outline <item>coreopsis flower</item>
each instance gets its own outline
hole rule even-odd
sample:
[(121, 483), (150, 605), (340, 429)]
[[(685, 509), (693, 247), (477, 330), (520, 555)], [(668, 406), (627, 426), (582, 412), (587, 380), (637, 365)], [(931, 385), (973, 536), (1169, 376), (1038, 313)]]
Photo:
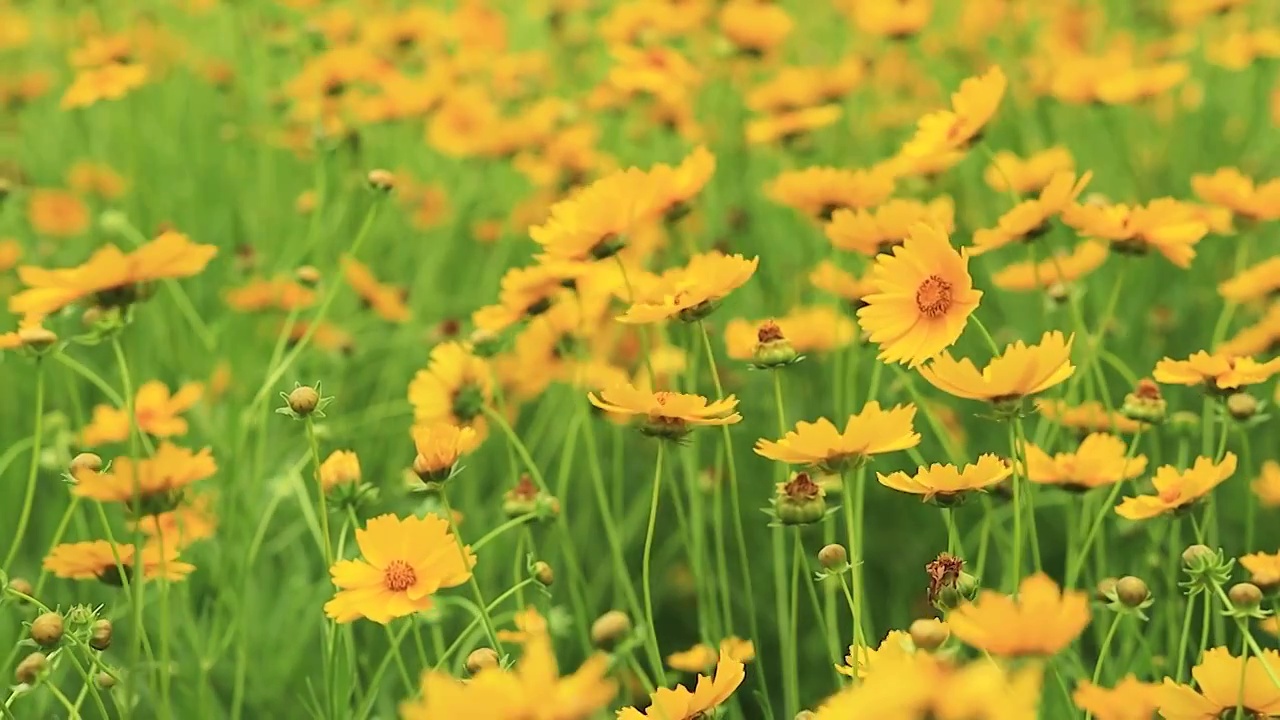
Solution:
[(1000, 217), (995, 228), (981, 228), (974, 232), (971, 255), (977, 256), (1013, 243), (1031, 241), (1048, 231), (1050, 220), (1059, 214), (1082, 193), (1092, 176), (1088, 171), (1077, 177), (1072, 171), (1063, 171), (1053, 177), (1037, 198), (1023, 201)]
[(340, 262), (344, 278), (361, 298), (363, 302), (379, 316), (389, 322), (402, 323), (410, 320), (411, 312), (405, 301), (406, 293), (405, 289), (380, 282), (366, 265), (348, 256), (343, 256)]
[(1194, 174), (1190, 182), (1194, 191), (1203, 201), (1227, 208), (1237, 215), (1255, 221), (1266, 221), (1280, 219), (1280, 177), (1258, 184), (1235, 168), (1228, 167), (1219, 169), (1210, 175)]
[(587, 264), (578, 262), (553, 262), (513, 268), (506, 271), (501, 279), (498, 303), (478, 309), (473, 315), (473, 321), (477, 328), (496, 333), (500, 332), (524, 319), (540, 315), (551, 308), (556, 298), (580, 278), (589, 272)]
[(1251, 655), (1246, 659), (1233, 656), (1225, 646), (1206, 650), (1200, 661), (1191, 671), (1197, 687), (1179, 684), (1167, 676), (1157, 692), (1157, 707), (1161, 717), (1171, 720), (1209, 720), (1234, 717), (1241, 708), (1244, 717), (1261, 718), (1280, 716), (1280, 695), (1270, 677), (1280, 674), (1280, 652), (1265, 648), (1260, 655)]
[(935, 356), (958, 339), (983, 293), (973, 288), (966, 251), (953, 248), (945, 232), (928, 225), (918, 224), (912, 227), (904, 244), (893, 249), (892, 254), (879, 255), (869, 277), (876, 292), (863, 298), (866, 305), (857, 311), (860, 326), (880, 348), (879, 359), (885, 362), (899, 362), (914, 367)]
[(873, 210), (860, 209), (852, 210), (846, 208), (835, 211), (824, 228), (824, 232), (834, 248), (860, 253), (869, 257), (888, 252), (894, 247), (903, 243), (914, 224), (923, 223), (949, 234), (955, 230), (954, 204), (949, 196), (942, 196), (926, 203), (915, 200), (894, 198), (881, 203)]
[(705, 716), (727, 701), (745, 678), (743, 663), (733, 658), (723, 649), (719, 656), (713, 678), (699, 674), (694, 691), (690, 691), (684, 685), (677, 685), (675, 689), (661, 688), (650, 696), (650, 706), (643, 712), (634, 707), (624, 707), (617, 712), (617, 720), (694, 720)]
[(1138, 432), (1145, 427), (1143, 423), (1109, 410), (1098, 401), (1088, 401), (1072, 406), (1061, 400), (1036, 400), (1036, 406), (1039, 412), (1049, 419), (1081, 433), (1102, 432), (1112, 432), (1130, 434)]
[[(71, 579), (97, 579), (108, 585), (120, 586), (129, 580), (138, 563), (138, 554), (133, 544), (118, 544), (114, 546), (105, 539), (87, 542), (65, 543), (53, 547), (43, 561), (43, 568), (57, 577)], [(193, 565), (179, 560), (179, 547), (166, 545), (162, 550), (157, 543), (149, 543), (143, 546), (141, 557), (144, 578), (148, 580), (162, 579), (172, 581), (180, 581), (196, 569)], [(124, 571), (124, 577), (119, 573), (122, 567)]]
[(903, 147), (903, 155), (915, 157), (933, 156), (956, 150), (964, 150), (976, 141), (997, 110), (1004, 95), (1007, 84), (1007, 79), (1000, 66), (992, 66), (985, 74), (964, 80), (957, 91), (951, 95), (951, 109), (928, 113), (919, 120), (914, 136)]
[[(1237, 303), (1246, 303), (1263, 299), (1280, 293), (1280, 257), (1272, 257), (1243, 270), (1222, 283), (1218, 287), (1219, 292), (1226, 300)], [(1280, 186), (1280, 179), (1276, 182)]]
[(865, 679), (870, 672), (882, 663), (886, 664), (898, 661), (912, 654), (915, 650), (909, 633), (899, 630), (890, 630), (876, 648), (865, 646), (850, 646), (849, 651), (845, 658), (845, 664), (834, 667), (843, 676)]
[(816, 288), (852, 303), (860, 303), (864, 297), (877, 291), (868, 279), (859, 279), (851, 273), (842, 269), (832, 261), (828, 259), (820, 262), (810, 273), (808, 277), (810, 283)]
[(10, 312), (35, 316), (46, 316), (90, 296), (100, 305), (127, 305), (139, 297), (139, 285), (160, 280), (189, 277), (200, 273), (217, 252), (216, 246), (195, 244), (181, 233), (166, 231), (153, 240), (126, 254), (114, 246), (108, 245), (98, 250), (83, 264), (73, 268), (49, 270), (33, 266), (20, 267), (17, 274), (28, 288), (11, 296), (8, 304)]
[(698, 321), (714, 310), (729, 293), (745, 284), (754, 275), (759, 263), (759, 258), (747, 259), (740, 255), (725, 255), (717, 250), (692, 256), (686, 266), (668, 274), (655, 292), (653, 300), (637, 299), (617, 321), (631, 324), (647, 324), (675, 318), (688, 322)]
[(1190, 469), (1181, 472), (1174, 466), (1166, 465), (1159, 468), (1152, 480), (1155, 495), (1141, 495), (1125, 498), (1116, 508), (1116, 514), (1130, 520), (1143, 520), (1178, 511), (1188, 507), (1205, 497), (1235, 472), (1238, 463), (1235, 454), (1228, 452), (1219, 464), (1206, 457), (1198, 457)]
[(928, 24), (934, 10), (934, 0), (899, 0), (893, 3), (865, 2), (857, 2), (852, 5), (853, 19), (859, 30), (868, 34), (898, 39), (909, 37), (918, 33)]
[(437, 346), (432, 350), (427, 367), (415, 375), (408, 388), (408, 399), (414, 409), (415, 421), (422, 424), (444, 421), (454, 425), (472, 427), (482, 439), (488, 429), (483, 413), (493, 398), (493, 379), (488, 363), (482, 358), (474, 354), (469, 345), (454, 340)]
[(1003, 150), (996, 152), (984, 172), (984, 181), (996, 192), (1011, 192), (1024, 195), (1041, 191), (1058, 173), (1074, 171), (1075, 161), (1070, 151), (1062, 146), (1056, 146), (1039, 152), (1033, 153), (1024, 159), (1011, 152)]
[(594, 393), (588, 393), (588, 400), (596, 407), (607, 412), (629, 417), (638, 416), (643, 418), (642, 431), (658, 437), (680, 439), (696, 426), (733, 424), (741, 421), (742, 416), (735, 411), (738, 401), (733, 395), (711, 402), (704, 396), (666, 391), (649, 392), (641, 390), (630, 384), (624, 384), (603, 390), (598, 396)]
[(1247, 69), (1258, 60), (1280, 58), (1280, 31), (1273, 27), (1263, 27), (1253, 32), (1245, 30), (1233, 30), (1217, 37), (1210, 38), (1205, 47), (1205, 58), (1210, 64), (1232, 71), (1241, 71)]
[(838, 122), (843, 112), (839, 105), (826, 104), (818, 106), (773, 113), (747, 121), (745, 131), (747, 142), (752, 145), (763, 145), (778, 142), (792, 142), (812, 132), (832, 125)]
[(889, 410), (882, 410), (879, 402), (871, 401), (857, 414), (849, 416), (843, 432), (825, 417), (814, 422), (798, 421), (795, 429), (776, 441), (758, 439), (754, 451), (763, 457), (788, 464), (810, 466), (836, 472), (848, 466), (860, 463), (874, 455), (900, 451), (920, 444), (921, 436), (912, 428), (917, 407), (911, 404), (899, 405)]
[(653, 178), (659, 198), (658, 214), (670, 219), (677, 219), (687, 211), (690, 203), (702, 190), (715, 172), (716, 164), (715, 156), (704, 146), (698, 146), (679, 164), (674, 167), (659, 163), (648, 171)]
[(921, 376), (935, 387), (957, 397), (983, 401), (998, 405), (1016, 402), (1026, 397), (1040, 393), (1065, 381), (1074, 373), (1075, 367), (1070, 361), (1071, 349), (1074, 337), (1065, 337), (1058, 331), (1046, 332), (1039, 344), (1029, 346), (1021, 341), (1008, 345), (1002, 354), (993, 358), (980, 372), (968, 358), (957, 360), (945, 351), (919, 370)]
[(72, 83), (65, 92), (59, 106), (65, 110), (88, 107), (102, 101), (118, 100), (147, 82), (149, 73), (146, 66), (139, 63), (115, 62), (98, 67), (81, 69), (75, 76)]
[(636, 168), (609, 174), (551, 206), (546, 223), (529, 228), (530, 237), (541, 246), (546, 259), (568, 261), (584, 261), (604, 259), (616, 254), (626, 243), (628, 235), (640, 225), (655, 218), (662, 209), (660, 189), (652, 175)]
[(1102, 433), (1093, 433), (1086, 437), (1073, 452), (1050, 455), (1034, 444), (1027, 443), (1025, 448), (1026, 458), (1025, 475), (1029, 481), (1041, 484), (1060, 486), (1071, 490), (1084, 491), (1113, 484), (1138, 477), (1145, 471), (1148, 459), (1140, 454), (1130, 457), (1124, 441), (1113, 435)]
[(744, 663), (751, 661), (755, 656), (753, 642), (735, 637), (729, 637), (721, 641), (719, 651), (705, 643), (699, 643), (686, 650), (670, 654), (666, 659), (667, 665), (673, 669), (691, 673), (699, 673), (711, 671), (715, 666), (722, 652), (728, 655), (731, 659)]
[(1153, 249), (1165, 256), (1170, 262), (1181, 268), (1188, 268), (1195, 255), (1194, 246), (1208, 233), (1209, 227), (1194, 207), (1171, 198), (1159, 198), (1145, 205), (1111, 205), (1073, 204), (1066, 207), (1061, 216), (1063, 221), (1084, 236), (1109, 241), (1116, 251), (1142, 255)]
[[(204, 384), (197, 382), (183, 384), (172, 396), (166, 384), (159, 381), (148, 381), (139, 387), (134, 402), (134, 420), (139, 431), (157, 438), (165, 438), (186, 435), (189, 423), (181, 416), (201, 400), (204, 392)], [(90, 447), (126, 441), (129, 437), (131, 425), (127, 410), (99, 404), (94, 409), (90, 424), (82, 430), (80, 440), (82, 445)]]
[(722, 6), (718, 15), (718, 21), (721, 32), (742, 52), (754, 55), (762, 55), (773, 50), (783, 43), (794, 28), (795, 22), (781, 6), (760, 0), (730, 0)]
[(326, 492), (340, 485), (357, 483), (362, 479), (359, 459), (355, 452), (347, 450), (335, 450), (322, 462), (319, 468), (319, 480), (322, 490)]
[[(798, 354), (826, 352), (849, 344), (854, 338), (856, 329), (852, 319), (829, 306), (813, 306), (792, 309), (787, 315), (761, 323), (738, 319), (731, 320), (724, 328), (724, 337), (727, 353), (733, 359), (747, 361), (759, 360), (758, 350), (763, 350), (774, 334), (785, 340), (793, 355)], [(784, 364), (764, 362), (763, 365)]]
[(455, 587), (468, 581), (476, 559), (469, 546), (461, 549), (447, 521), (437, 515), (411, 516), (401, 519), (391, 513), (369, 519), (366, 527), (356, 529), (355, 536), (362, 558), (355, 560), (339, 560), (329, 569), (334, 583), (339, 589), (334, 597), (324, 605), (325, 614), (339, 623), (347, 623), (362, 617), (384, 624), (395, 618), (427, 610), (433, 606), (432, 595), (443, 588)]
[(135, 527), (149, 538), (149, 545), (162, 546), (166, 548), (173, 547), (180, 551), (197, 542), (213, 537), (217, 528), (217, 518), (210, 507), (212, 498), (207, 492), (187, 499), (182, 504), (167, 512), (144, 516), (128, 523), (131, 530)]
[(506, 720), (517, 717), (532, 720), (591, 720), (612, 702), (617, 693), (617, 683), (609, 677), (609, 657), (601, 652), (590, 656), (574, 672), (561, 676), (545, 621), (533, 614), (536, 619), (527, 619), (522, 623), (521, 654), (513, 669), (508, 669), (498, 664), (484, 668), (465, 681), (439, 670), (427, 671), (422, 677), (421, 698), (401, 704), (399, 717), (403, 720), (446, 720), (463, 717), (476, 720)]
[(127, 186), (125, 179), (109, 166), (86, 161), (78, 161), (71, 166), (67, 173), (67, 184), (74, 190), (79, 193), (96, 195), (105, 199), (115, 199), (123, 195)]
[[(195, 482), (212, 476), (218, 470), (209, 448), (194, 452), (165, 441), (158, 446), (153, 457), (135, 460), (129, 457), (117, 457), (106, 471), (77, 471), (73, 494), (103, 502), (128, 503), (136, 515), (153, 514), (170, 510), (183, 490)], [(135, 494), (141, 503), (141, 507), (134, 507)]]
[(1250, 573), (1250, 582), (1265, 590), (1273, 589), (1280, 586), (1280, 553), (1267, 553), (1258, 552), (1239, 557), (1240, 565)]
[(894, 189), (894, 179), (888, 173), (874, 170), (853, 170), (831, 167), (811, 167), (806, 169), (785, 171), (766, 184), (765, 193), (773, 201), (796, 210), (805, 216), (821, 220), (831, 220), (836, 210), (874, 207), (888, 200)]
[(63, 238), (77, 236), (88, 230), (90, 224), (89, 209), (78, 195), (68, 191), (53, 189), (36, 189), (31, 191), (28, 198), (27, 215), (32, 228), (41, 235)]
[(1070, 254), (1056, 256), (1038, 263), (1026, 262), (1013, 263), (993, 273), (992, 283), (1003, 290), (1024, 292), (1050, 289), (1074, 283), (1101, 267), (1109, 256), (1108, 245), (1092, 239), (1076, 244)]
[(936, 464), (926, 467), (919, 467), (913, 476), (901, 471), (889, 474), (877, 473), (877, 478), (882, 485), (901, 492), (920, 495), (924, 502), (934, 501), (943, 506), (949, 506), (961, 502), (968, 493), (985, 490), (997, 485), (1011, 475), (1012, 469), (1010, 465), (995, 455), (986, 454), (979, 457), (976, 463), (968, 464), (961, 468), (948, 464)]
[(1263, 507), (1272, 508), (1280, 507), (1280, 464), (1273, 460), (1263, 462), (1258, 477), (1251, 483), (1251, 489), (1258, 497), (1260, 503)]
[(1072, 696), (1072, 700), (1078, 709), (1091, 713), (1096, 720), (1150, 720), (1156, 711), (1160, 690), (1160, 684), (1140, 682), (1131, 672), (1111, 688), (1102, 687), (1087, 680), (1080, 680)]
[(1153, 372), (1153, 378), (1160, 383), (1191, 386), (1202, 385), (1213, 391), (1228, 391), (1265, 382), (1280, 371), (1280, 358), (1261, 363), (1247, 357), (1236, 358), (1200, 351), (1185, 360), (1176, 360), (1166, 357), (1158, 362)]
[(224, 297), (228, 305), (233, 309), (240, 312), (257, 312), (276, 309), (287, 312), (304, 309), (313, 306), (316, 300), (316, 294), (314, 290), (289, 277), (277, 277), (269, 279), (252, 279), (244, 285), (227, 290)]
[(838, 102), (862, 81), (867, 71), (861, 58), (850, 56), (833, 67), (815, 66), (787, 66), (779, 68), (768, 79), (761, 82), (748, 91), (745, 98), (747, 108), (758, 113), (781, 113), (819, 105), (828, 102)]
[(277, 334), (284, 333), (290, 344), (300, 343), (303, 337), (310, 336), (311, 345), (317, 348), (332, 352), (348, 353), (353, 350), (355, 341), (349, 332), (332, 322), (324, 321), (316, 325), (307, 320), (296, 320), (290, 324), (283, 321), (279, 324)]
[(448, 476), (460, 458), (472, 452), (479, 446), (481, 438), (475, 429), (465, 426), (457, 426), (446, 421), (440, 421), (426, 425), (417, 425), (411, 430), (416, 452), (413, 469), (423, 480), (439, 480)]
[(1062, 591), (1054, 581), (1042, 572), (1022, 579), (1016, 598), (989, 590), (981, 591), (975, 602), (961, 605), (948, 615), (948, 623), (954, 636), (974, 648), (999, 657), (1051, 656), (1067, 648), (1084, 630), (1091, 618), (1088, 593), (1071, 590)]

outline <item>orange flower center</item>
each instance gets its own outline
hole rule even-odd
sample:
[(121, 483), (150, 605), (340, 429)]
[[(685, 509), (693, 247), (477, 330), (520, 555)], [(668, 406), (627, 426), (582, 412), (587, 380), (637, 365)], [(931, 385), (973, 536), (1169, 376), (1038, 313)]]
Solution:
[(402, 592), (415, 584), (417, 580), (416, 573), (410, 564), (402, 560), (393, 560), (386, 567), (384, 571), (384, 586), (389, 590), (395, 592)]
[(1162, 502), (1168, 504), (1176, 502), (1180, 499), (1181, 493), (1178, 487), (1170, 487), (1160, 492), (1159, 497)]
[(668, 400), (672, 395), (672, 393), (668, 391), (659, 391), (654, 393), (654, 398), (656, 402), (660, 405), (665, 405)]
[(937, 318), (946, 314), (953, 304), (952, 285), (937, 275), (931, 275), (919, 285), (916, 294), (916, 303), (919, 310), (922, 314), (930, 318)]

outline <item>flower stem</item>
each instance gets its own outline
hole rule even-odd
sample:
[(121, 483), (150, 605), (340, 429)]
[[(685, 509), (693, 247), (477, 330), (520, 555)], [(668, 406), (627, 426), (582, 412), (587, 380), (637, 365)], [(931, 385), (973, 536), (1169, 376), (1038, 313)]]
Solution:
[(0, 568), (0, 574), (7, 574), (21, 547), (32, 512), (38, 476), (40, 455), (42, 451), (45, 389), (45, 376), (42, 358), (37, 357), (35, 370), (36, 376), (36, 390), (35, 413), (32, 448), (25, 492), (16, 530), (3, 564)]
[[(504, 647), (498, 638), (496, 630), (474, 572), (470, 572), (469, 577), (469, 584), (478, 605), (486, 634), (493, 648), (501, 657), (505, 652)], [(447, 523), (465, 564), (467, 564), (466, 549), (454, 520), (453, 510), (449, 502), (447, 493), (443, 489), (439, 494)]]
[(645, 641), (655, 675), (655, 681), (662, 686), (664, 674), (662, 658), (656, 632), (651, 584), (652, 569), (651, 564), (652, 551), (659, 505), (665, 443), (659, 441), (652, 484), (649, 514), (643, 551), (642, 582), (647, 631)]
[(1011, 477), (1011, 484), (1013, 515), (1012, 561), (1009, 567), (1011, 592), (1016, 591), (1021, 577), (1022, 567), (1023, 540), (1022, 521), (1022, 504), (1021, 499), (1022, 491), (1019, 474), (1016, 470), (1017, 464), (1016, 432), (1011, 422), (1009, 428), (1010, 457), (1015, 469)]
[(321, 481), (321, 474), (320, 470), (322, 462), (317, 439), (314, 429), (314, 423), (311, 416), (306, 416), (305, 425), (308, 442), (314, 468), (313, 478), (319, 495), (319, 512), (323, 546), (322, 550), (325, 561), (327, 567), (332, 565), (334, 561), (330, 532), (329, 515), (327, 504), (327, 495)]

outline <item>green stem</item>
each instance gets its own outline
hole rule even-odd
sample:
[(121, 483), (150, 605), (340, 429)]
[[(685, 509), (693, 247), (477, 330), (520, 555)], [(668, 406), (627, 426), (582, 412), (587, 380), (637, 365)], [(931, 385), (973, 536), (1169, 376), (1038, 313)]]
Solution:
[(651, 560), (662, 480), (663, 459), (665, 444), (659, 440), (652, 483), (649, 513), (643, 551), (642, 572), (642, 589), (647, 630), (645, 641), (655, 675), (655, 680), (661, 687), (664, 677), (663, 662), (657, 637), (652, 595), (651, 578), (652, 573)]
[(1113, 618), (1111, 623), (1098, 652), (1098, 659), (1095, 666), (1091, 681), (1095, 686), (1099, 683), (1102, 676), (1102, 670), (1112, 642), (1119, 627), (1120, 623), (1124, 616), (1123, 614), (1117, 613)]
[(327, 567), (332, 565), (334, 561), (330, 531), (327, 495), (321, 481), (321, 469), (322, 462), (317, 439), (314, 429), (314, 423), (311, 416), (306, 416), (305, 421), (306, 433), (314, 469), (313, 478), (319, 497), (319, 512), (323, 546), (322, 550), (325, 561)]
[(491, 530), (474, 543), (472, 545), (472, 550), (478, 554), (481, 549), (490, 542), (509, 530), (526, 524), (537, 517), (539, 513), (531, 512), (510, 519)]
[(1012, 495), (1013, 517), (1012, 560), (1010, 567), (1010, 591), (1015, 592), (1018, 586), (1022, 571), (1023, 536), (1022, 525), (1022, 517), (1023, 513), (1021, 501), (1022, 489), (1019, 479), (1019, 474), (1016, 470), (1017, 464), (1016, 433), (1011, 422), (1008, 433), (1010, 446), (1010, 457), (1015, 469), (1012, 475), (1011, 489)]
[[(496, 630), (485, 601), (474, 572), (470, 572), (468, 582), (480, 609), (485, 631), (492, 646), (500, 656), (506, 653), (501, 642), (498, 638)], [(448, 499), (448, 493), (442, 490), (439, 494), (444, 512), (445, 518), (453, 535), (464, 564), (468, 564), (466, 548), (454, 520), (453, 511)]]
[(40, 456), (42, 450), (45, 389), (45, 376), (42, 358), (37, 357), (36, 362), (36, 390), (35, 413), (32, 450), (22, 508), (20, 512), (16, 530), (2, 566), (0, 566), (0, 573), (7, 575), (22, 545), (33, 507), (38, 476)]

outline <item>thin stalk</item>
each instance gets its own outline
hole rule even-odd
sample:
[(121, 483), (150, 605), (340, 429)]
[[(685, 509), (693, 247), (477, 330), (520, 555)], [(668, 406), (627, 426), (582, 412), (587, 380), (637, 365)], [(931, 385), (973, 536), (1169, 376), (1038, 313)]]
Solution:
[(37, 356), (35, 369), (36, 377), (36, 390), (35, 413), (32, 450), (23, 502), (19, 516), (16, 530), (2, 566), (0, 566), (0, 573), (7, 574), (21, 547), (32, 512), (38, 476), (40, 455), (42, 448), (44, 420), (45, 376), (42, 358)]
[[(504, 654), (505, 650), (497, 635), (494, 623), (487, 609), (487, 605), (474, 573), (469, 573), (469, 584), (481, 612), (481, 616), (486, 634), (493, 648), (500, 656)], [(454, 514), (449, 502), (447, 492), (441, 491), (439, 495), (443, 508), (445, 517), (464, 563), (467, 564), (467, 551), (454, 520)]]
[(645, 643), (656, 679), (659, 685), (663, 684), (663, 662), (657, 637), (651, 583), (652, 568), (651, 560), (661, 489), (664, 449), (666, 444), (659, 440), (652, 483), (649, 513), (643, 552), (642, 571), (642, 589), (647, 630)]

